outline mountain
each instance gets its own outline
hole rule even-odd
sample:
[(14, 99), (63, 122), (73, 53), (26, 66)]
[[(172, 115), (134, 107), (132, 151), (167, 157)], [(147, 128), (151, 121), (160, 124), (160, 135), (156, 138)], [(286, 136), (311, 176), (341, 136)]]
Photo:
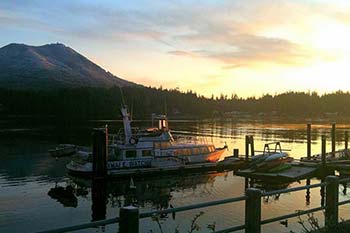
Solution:
[(106, 88), (114, 86), (131, 86), (136, 84), (119, 78), (108, 72), (71, 48), (59, 43), (40, 46), (31, 46), (23, 44), (15, 44), (13, 43), (0, 48), (0, 87), (12, 89), (38, 89), (76, 87), (104, 87)]

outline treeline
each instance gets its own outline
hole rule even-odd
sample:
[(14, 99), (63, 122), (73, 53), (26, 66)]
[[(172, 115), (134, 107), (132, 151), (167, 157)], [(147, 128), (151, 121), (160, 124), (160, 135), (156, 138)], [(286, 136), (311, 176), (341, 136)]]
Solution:
[(108, 119), (119, 119), (119, 109), (123, 101), (128, 105), (135, 117), (139, 118), (148, 117), (153, 113), (164, 113), (172, 117), (193, 118), (201, 118), (227, 116), (231, 114), (268, 114), (294, 116), (304, 116), (308, 117), (317, 116), (322, 116), (326, 113), (336, 113), (340, 116), (350, 116), (350, 93), (339, 91), (330, 94), (320, 95), (315, 92), (310, 93), (300, 92), (288, 92), (281, 94), (273, 95), (265, 95), (261, 97), (239, 98), (236, 94), (229, 97), (222, 95), (216, 98), (208, 98), (199, 95), (191, 91), (183, 92), (176, 89), (170, 89), (154, 88), (139, 86), (125, 87), (121, 90), (117, 87), (108, 89), (98, 88), (84, 88), (68, 89), (46, 90), (16, 90), (0, 89), (0, 113), (5, 114), (29, 114), (52, 115), (65, 118)]

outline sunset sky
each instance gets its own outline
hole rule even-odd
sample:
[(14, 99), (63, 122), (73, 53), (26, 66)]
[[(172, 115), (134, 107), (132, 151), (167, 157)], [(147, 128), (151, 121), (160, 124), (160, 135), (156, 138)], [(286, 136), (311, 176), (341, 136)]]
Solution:
[(115, 1), (32, 1), (2, 0), (0, 4), (0, 47), (14, 42), (35, 45), (60, 42), (74, 49), (119, 77), (148, 86), (179, 88), (184, 91), (191, 89), (206, 96), (235, 93), (242, 97), (251, 96), (260, 96), (265, 93), (275, 94), (291, 90), (329, 92), (341, 89), (345, 91), (350, 90), (350, 1), (315, 1), (272, 1), (266, 0), (222, 1), (218, 0), (196, 1)]

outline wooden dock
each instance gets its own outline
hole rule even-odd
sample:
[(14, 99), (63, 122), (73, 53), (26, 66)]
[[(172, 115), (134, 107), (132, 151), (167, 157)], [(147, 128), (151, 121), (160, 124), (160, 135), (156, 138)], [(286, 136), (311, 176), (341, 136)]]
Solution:
[(234, 173), (238, 175), (249, 178), (265, 180), (267, 179), (276, 178), (281, 181), (293, 181), (302, 179), (310, 177), (316, 173), (317, 169), (316, 167), (311, 167), (297, 166), (293, 165), (290, 169), (283, 171), (274, 173), (260, 172), (256, 172), (250, 168), (242, 170), (239, 170)]

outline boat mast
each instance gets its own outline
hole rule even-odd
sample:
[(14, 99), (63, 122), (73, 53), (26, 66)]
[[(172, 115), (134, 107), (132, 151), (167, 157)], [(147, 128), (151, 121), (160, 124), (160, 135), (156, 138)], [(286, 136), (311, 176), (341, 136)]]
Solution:
[(121, 98), (122, 100), (121, 113), (123, 120), (124, 132), (125, 140), (125, 144), (130, 144), (130, 140), (132, 136), (131, 124), (131, 120), (130, 115), (128, 111), (127, 106), (126, 106), (123, 94), (122, 88), (120, 86)]
[(131, 124), (130, 115), (128, 112), (126, 104), (121, 107), (121, 112), (123, 119), (124, 132), (125, 140), (125, 144), (129, 144), (132, 136)]

